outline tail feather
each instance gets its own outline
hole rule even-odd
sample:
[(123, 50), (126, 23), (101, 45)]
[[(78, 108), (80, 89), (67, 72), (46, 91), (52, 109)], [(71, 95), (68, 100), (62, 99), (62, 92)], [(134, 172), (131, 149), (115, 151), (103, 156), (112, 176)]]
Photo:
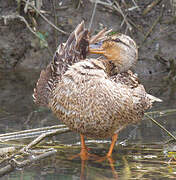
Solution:
[(156, 97), (149, 94), (147, 94), (147, 96), (153, 104), (153, 102), (162, 102), (164, 101)]

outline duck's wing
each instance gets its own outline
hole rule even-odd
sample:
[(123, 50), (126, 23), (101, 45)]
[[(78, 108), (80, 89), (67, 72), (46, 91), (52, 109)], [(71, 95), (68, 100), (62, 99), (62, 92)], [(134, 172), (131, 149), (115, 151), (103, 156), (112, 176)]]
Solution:
[(33, 98), (34, 98), (34, 102), (40, 105), (47, 106), (48, 104), (48, 99), (49, 97), (56, 85), (60, 80), (63, 74), (65, 73), (69, 66), (85, 58), (88, 50), (88, 30), (85, 29), (84, 25), (84, 21), (80, 23), (70, 35), (66, 43), (63, 43), (59, 45), (54, 55), (53, 59), (46, 68), (46, 69), (42, 70), (34, 91)]
[(162, 100), (156, 97), (151, 95), (146, 92), (144, 86), (140, 83), (137, 75), (135, 74), (130, 70), (129, 70), (126, 72), (120, 73), (116, 75), (112, 76), (111, 75), (111, 80), (117, 83), (120, 83), (125, 85), (132, 90), (134, 94), (134, 98), (138, 97), (136, 98), (139, 100), (136, 100), (137, 107), (140, 103), (137, 102), (140, 102), (144, 105), (143, 107), (145, 110), (151, 107), (153, 102), (162, 102)]
[(113, 81), (117, 83), (120, 82), (123, 84), (129, 86), (127, 87), (133, 88), (138, 87), (138, 86), (140, 83), (138, 78), (136, 74), (135, 74), (130, 70), (126, 71), (128, 72), (119, 73), (110, 77)]

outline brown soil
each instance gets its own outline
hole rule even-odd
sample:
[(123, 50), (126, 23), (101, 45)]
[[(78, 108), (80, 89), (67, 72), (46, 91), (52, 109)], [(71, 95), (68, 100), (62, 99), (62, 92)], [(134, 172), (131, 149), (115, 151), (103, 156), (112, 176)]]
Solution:
[[(26, 69), (34, 69), (39, 71), (52, 59), (52, 54), (55, 50), (58, 44), (66, 40), (68, 36), (59, 32), (52, 27), (37, 14), (33, 10), (28, 10), (26, 14), (24, 12), (24, 4), (21, 3), (19, 8), (16, 1), (12, 0), (1, 1), (0, 6), (0, 68), (4, 70), (7, 69), (21, 68)], [(136, 0), (136, 2), (140, 9), (126, 10), (134, 6), (131, 0), (125, 6), (122, 2), (120, 5), (124, 13), (127, 14), (127, 19), (132, 27), (131, 31), (127, 30), (127, 32), (131, 37), (135, 39), (139, 46), (139, 62), (136, 67), (136, 71), (141, 75), (149, 75), (157, 74), (161, 72), (169, 70), (169, 65), (168, 60), (176, 58), (176, 38), (175, 34), (176, 30), (175, 17), (173, 16), (174, 10), (169, 1), (161, 1), (156, 5), (144, 16), (143, 13), (147, 6), (153, 2), (153, 0), (140, 1)], [(43, 4), (41, 10), (45, 11), (44, 15), (58, 27), (69, 34), (81, 20), (85, 20), (87, 27), (89, 26), (90, 21), (93, 10), (94, 4), (87, 0), (79, 1), (80, 0), (73, 1), (67, 0), (61, 1), (51, 0), (53, 1), (43, 0)], [(98, 3), (92, 26), (92, 32), (96, 32), (105, 27), (112, 28), (114, 32), (120, 32), (125, 33), (127, 26), (125, 23), (121, 26), (123, 19), (120, 13), (119, 13), (112, 8), (99, 4)], [(16, 12), (24, 17), (31, 27), (41, 34), (45, 35), (50, 51), (46, 47), (42, 47), (41, 41), (29, 31), (25, 24), (18, 19), (7, 19), (6, 25), (3, 16), (13, 15)], [(147, 38), (144, 38), (150, 29), (159, 16), (161, 16), (159, 20)]]

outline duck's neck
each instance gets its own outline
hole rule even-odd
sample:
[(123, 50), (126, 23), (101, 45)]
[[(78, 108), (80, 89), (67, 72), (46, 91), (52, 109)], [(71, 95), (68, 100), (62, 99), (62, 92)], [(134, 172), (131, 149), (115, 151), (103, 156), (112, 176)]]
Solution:
[(105, 67), (105, 70), (108, 76), (112, 76), (119, 73), (118, 69), (112, 61), (109, 61), (105, 59), (101, 59), (101, 61)]

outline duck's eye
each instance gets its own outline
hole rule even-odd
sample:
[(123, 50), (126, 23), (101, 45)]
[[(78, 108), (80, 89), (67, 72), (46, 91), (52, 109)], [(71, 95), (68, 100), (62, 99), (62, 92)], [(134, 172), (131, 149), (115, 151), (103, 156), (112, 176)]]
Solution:
[(122, 41), (118, 38), (114, 39), (111, 41), (117, 42), (121, 42), (122, 44)]
[(100, 42), (96, 42), (95, 45), (101, 46), (102, 45), (102, 41), (98, 41)]
[(122, 43), (124, 45), (129, 47), (129, 45), (122, 41), (118, 38), (111, 40), (118, 43)]

